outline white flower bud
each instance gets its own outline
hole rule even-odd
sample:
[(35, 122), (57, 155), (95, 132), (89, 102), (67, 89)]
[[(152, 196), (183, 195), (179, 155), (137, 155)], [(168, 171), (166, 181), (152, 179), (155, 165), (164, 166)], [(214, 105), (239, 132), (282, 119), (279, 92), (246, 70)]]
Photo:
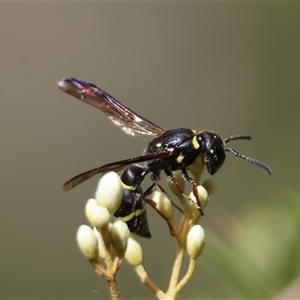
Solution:
[(213, 180), (215, 179), (211, 177), (207, 179), (203, 182), (202, 186), (206, 189), (206, 190), (209, 196), (215, 192), (217, 188), (217, 185), (215, 180)]
[(125, 257), (128, 262), (135, 267), (141, 265), (143, 261), (143, 254), (141, 246), (137, 240), (131, 235), (130, 234), (127, 243), (127, 248), (125, 253)]
[(93, 231), (89, 226), (85, 225), (81, 225), (78, 229), (76, 237), (77, 243), (79, 247), (79, 248), (85, 257), (90, 260), (98, 257), (98, 241), (96, 236)]
[(152, 201), (156, 203), (156, 209), (168, 220), (173, 219), (173, 207), (171, 202), (167, 195), (161, 191), (155, 190), (148, 198), (152, 199)]
[(205, 168), (205, 164), (202, 158), (199, 156), (193, 164), (187, 167), (187, 168), (192, 175), (194, 176), (194, 180), (198, 183), (196, 184), (200, 184), (200, 179), (201, 175), (203, 172)]
[(97, 201), (98, 205), (106, 207), (111, 214), (115, 212), (119, 207), (121, 203), (123, 194), (123, 189), (121, 183), (121, 181), (117, 173), (113, 172), (109, 172), (105, 174), (104, 174), (99, 181), (96, 192), (95, 197)]
[(110, 220), (110, 214), (107, 208), (99, 205), (98, 205), (94, 207), (94, 211), (89, 214), (89, 219), (90, 223), (98, 229), (101, 230), (106, 230)]
[(103, 241), (101, 237), (101, 233), (98, 231), (96, 227), (94, 227), (93, 230), (95, 235), (96, 235), (98, 241), (98, 245), (99, 251), (98, 249), (99, 255), (101, 258), (105, 259), (107, 255), (107, 251)]
[[(208, 194), (206, 190), (203, 186), (199, 185), (200, 186), (197, 186), (198, 197), (200, 201), (202, 209), (204, 209), (206, 207), (208, 200), (209, 199)], [(196, 197), (194, 196), (193, 191), (192, 191), (189, 196), (195, 203), (196, 201)], [(190, 202), (190, 205), (194, 207), (196, 210), (196, 208), (193, 203)]]
[(90, 221), (91, 217), (91, 216), (98, 205), (95, 199), (94, 198), (90, 198), (86, 203), (85, 208), (85, 214), (88, 220)]
[[(184, 191), (185, 187), (185, 180), (182, 175), (182, 173), (179, 169), (178, 171), (174, 171), (173, 174), (177, 183), (178, 183), (182, 190)], [(179, 197), (183, 196), (182, 195), (174, 185), (169, 179), (167, 179), (167, 183), (170, 189), (175, 196)]]
[(188, 233), (187, 238), (187, 251), (190, 257), (194, 259), (197, 259), (201, 253), (205, 244), (205, 233), (202, 227), (198, 224), (193, 226)]
[(123, 258), (126, 250), (127, 242), (129, 234), (129, 230), (127, 225), (123, 220), (119, 219), (116, 219), (112, 225), (111, 230), (111, 238), (112, 244), (118, 256), (118, 257)]

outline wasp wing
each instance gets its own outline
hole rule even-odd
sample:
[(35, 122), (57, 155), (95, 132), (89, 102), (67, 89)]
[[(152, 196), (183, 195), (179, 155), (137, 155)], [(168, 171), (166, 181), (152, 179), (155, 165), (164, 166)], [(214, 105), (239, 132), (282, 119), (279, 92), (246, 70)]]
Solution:
[(143, 135), (158, 136), (164, 133), (165, 130), (136, 113), (132, 110), (95, 85), (80, 79), (72, 78), (66, 78), (58, 82), (59, 88), (65, 92), (89, 104), (98, 108), (110, 118), (112, 122), (121, 128), (126, 134), (133, 135)]
[(84, 182), (94, 176), (101, 173), (105, 173), (110, 171), (114, 171), (117, 172), (123, 170), (124, 168), (133, 164), (147, 161), (155, 159), (162, 159), (171, 156), (173, 153), (173, 151), (164, 151), (166, 152), (161, 152), (157, 154), (153, 154), (145, 155), (133, 158), (123, 160), (107, 164), (97, 168), (87, 171), (76, 176), (64, 183), (63, 188), (64, 191), (68, 191), (80, 184)]

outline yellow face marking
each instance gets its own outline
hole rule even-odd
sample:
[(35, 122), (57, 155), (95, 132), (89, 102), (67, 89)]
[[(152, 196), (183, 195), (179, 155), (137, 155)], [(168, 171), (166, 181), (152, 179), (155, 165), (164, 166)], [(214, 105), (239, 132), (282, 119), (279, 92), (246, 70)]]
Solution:
[(214, 150), (212, 149), (211, 148), (209, 152), (212, 154), (214, 153)]
[(162, 143), (157, 143), (156, 146), (158, 148), (160, 148), (162, 145)]
[(197, 139), (197, 135), (195, 135), (192, 140), (192, 142), (194, 149), (198, 149), (200, 146)]

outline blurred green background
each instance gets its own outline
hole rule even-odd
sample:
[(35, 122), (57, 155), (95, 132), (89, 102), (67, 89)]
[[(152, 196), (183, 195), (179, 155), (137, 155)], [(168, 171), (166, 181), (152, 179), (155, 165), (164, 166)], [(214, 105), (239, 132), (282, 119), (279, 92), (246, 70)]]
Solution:
[[(28, 298), (95, 299), (109, 299), (108, 288), (103, 280), (98, 278), (78, 250), (75, 241), (75, 234), (79, 225), (86, 222), (84, 215), (85, 201), (93, 195), (97, 178), (92, 179), (69, 193), (63, 192), (61, 188), (63, 182), (76, 174), (109, 162), (140, 155), (147, 144), (127, 136), (114, 126), (98, 111), (59, 91), (55, 83), (63, 77), (77, 77), (93, 82), (153, 122), (167, 129), (179, 127), (214, 130), (224, 137), (240, 133), (252, 134), (253, 140), (231, 142), (234, 149), (263, 161), (272, 167), (273, 175), (268, 177), (262, 170), (229, 154), (225, 164), (215, 177), (218, 183), (218, 190), (212, 197), (201, 224), (207, 232), (207, 244), (194, 276), (180, 294), (181, 299), (214, 298), (272, 298), (290, 291), (289, 286), (299, 280), (299, 154), (300, 68), (299, 3), (144, 3), (140, 2), (90, 3), (0, 3), (0, 65), (1, 199), (0, 203), (1, 231), (1, 282), (0, 297), (10, 299)], [(149, 220), (153, 236), (152, 240), (143, 240), (145, 264), (150, 276), (165, 289), (168, 283), (171, 266), (175, 251), (175, 243), (163, 221), (149, 208)], [(118, 276), (122, 299), (155, 298), (138, 280), (133, 270), (125, 262)], [(297, 292), (291, 292), (289, 298), (296, 298)]]

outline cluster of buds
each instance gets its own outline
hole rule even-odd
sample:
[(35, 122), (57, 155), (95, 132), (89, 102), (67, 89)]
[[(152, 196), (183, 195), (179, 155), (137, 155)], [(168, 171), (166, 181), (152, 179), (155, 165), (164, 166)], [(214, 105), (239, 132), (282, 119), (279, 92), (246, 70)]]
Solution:
[[(99, 274), (108, 281), (113, 281), (122, 261), (124, 255), (132, 265), (136, 266), (142, 264), (142, 249), (134, 237), (130, 233), (126, 223), (121, 219), (116, 219), (111, 223), (111, 215), (120, 207), (122, 200), (123, 190), (120, 179), (117, 173), (113, 172), (109, 172), (102, 177), (99, 182), (96, 190), (95, 197), (88, 200), (85, 207), (85, 213), (87, 218), (93, 229), (89, 226), (85, 225), (81, 225), (77, 232), (77, 242), (82, 253), (88, 259)], [(102, 264), (100, 260), (102, 258), (106, 265), (106, 269)]]
[[(118, 209), (122, 203), (123, 189), (121, 181), (117, 173), (110, 172), (102, 176), (98, 184), (95, 197), (88, 200), (85, 209), (86, 216), (92, 227), (85, 225), (80, 226), (77, 233), (77, 242), (82, 253), (89, 260), (96, 272), (108, 282), (110, 287), (112, 299), (120, 299), (118, 288), (115, 281), (115, 277), (120, 267), (124, 257), (135, 269), (142, 282), (155, 293), (158, 299), (174, 299), (178, 293), (191, 277), (195, 267), (196, 261), (200, 255), (205, 243), (205, 234), (203, 229), (198, 223), (201, 216), (194, 204), (196, 200), (193, 192), (188, 196), (183, 194), (177, 190), (171, 182), (169, 186), (174, 195), (178, 198), (180, 204), (172, 202), (166, 192), (161, 189), (156, 189), (145, 201), (157, 211), (159, 215), (165, 219), (170, 230), (171, 235), (175, 237), (177, 241), (177, 250), (169, 287), (167, 291), (163, 292), (148, 276), (143, 265), (143, 255), (142, 248), (137, 239), (129, 230), (127, 225), (122, 219), (118, 218), (112, 222), (112, 216)], [(197, 186), (198, 197), (201, 203), (202, 210), (206, 206), (210, 195), (216, 190), (216, 185), (212, 179), (207, 179), (202, 184)], [(186, 274), (180, 279), (179, 277), (182, 265), (183, 255), (186, 250), (190, 258), (190, 263)], [(198, 166), (189, 170), (197, 180), (197, 185), (200, 181), (200, 178), (203, 168)], [(185, 183), (180, 172), (174, 172), (176, 180), (183, 191)], [(174, 209), (178, 209), (182, 214), (181, 220), (177, 223), (174, 217)], [(188, 202), (187, 197), (193, 200)]]

